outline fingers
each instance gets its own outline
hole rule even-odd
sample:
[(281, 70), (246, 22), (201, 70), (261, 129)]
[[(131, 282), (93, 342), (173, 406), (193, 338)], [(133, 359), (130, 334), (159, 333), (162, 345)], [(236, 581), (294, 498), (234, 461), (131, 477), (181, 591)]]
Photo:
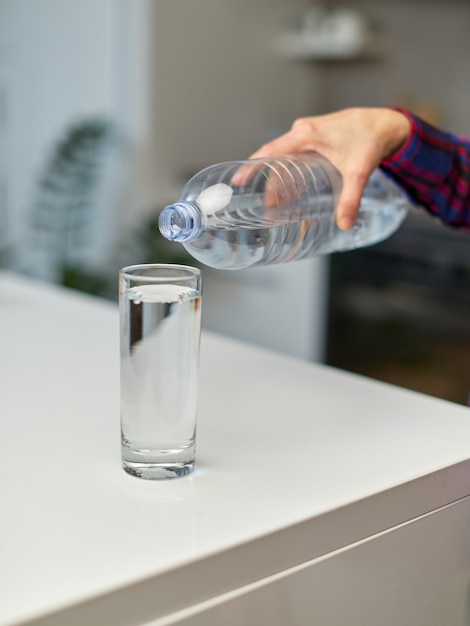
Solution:
[[(242, 167), (234, 176), (233, 183), (239, 185), (246, 184), (261, 166), (264, 158), (312, 152), (322, 154), (336, 167), (343, 177), (343, 186), (336, 212), (336, 221), (339, 228), (349, 230), (353, 225), (359, 209), (363, 192), (371, 173), (378, 165), (383, 157), (383, 111), (370, 109), (352, 109), (327, 115), (297, 119), (288, 132), (265, 144), (250, 156), (252, 163)], [(267, 185), (267, 192), (271, 191)]]
[(355, 174), (346, 174), (343, 178), (343, 188), (338, 203), (336, 221), (339, 228), (343, 230), (349, 230), (354, 224), (360, 206), (362, 195), (368, 179), (368, 174), (364, 173), (357, 173)]
[(303, 145), (306, 141), (293, 130), (291, 130), (286, 133), (271, 141), (265, 144), (249, 157), (252, 159), (283, 155), (305, 151)]
[(359, 209), (359, 206), (360, 205), (349, 199), (340, 199), (337, 210), (337, 216), (336, 220), (338, 227), (342, 230), (347, 230), (351, 229), (354, 223)]
[(261, 170), (263, 166), (262, 162), (251, 159), (253, 162), (242, 166), (236, 171), (231, 180), (231, 184), (238, 186), (246, 185), (260, 168)]
[(231, 182), (235, 185), (241, 185), (246, 184), (258, 169), (263, 166), (261, 162), (256, 163), (256, 159), (262, 159), (282, 155), (286, 155), (299, 152), (302, 147), (298, 137), (291, 131), (265, 144), (248, 158), (252, 163), (242, 166), (234, 175)]

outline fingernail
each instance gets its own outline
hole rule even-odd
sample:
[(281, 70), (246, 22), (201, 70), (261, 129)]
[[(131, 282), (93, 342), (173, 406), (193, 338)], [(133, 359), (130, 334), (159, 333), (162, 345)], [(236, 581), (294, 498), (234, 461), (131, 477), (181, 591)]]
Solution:
[(347, 216), (342, 216), (344, 217), (339, 218), (338, 223), (339, 228), (343, 230), (348, 230), (352, 227), (353, 223), (353, 219)]

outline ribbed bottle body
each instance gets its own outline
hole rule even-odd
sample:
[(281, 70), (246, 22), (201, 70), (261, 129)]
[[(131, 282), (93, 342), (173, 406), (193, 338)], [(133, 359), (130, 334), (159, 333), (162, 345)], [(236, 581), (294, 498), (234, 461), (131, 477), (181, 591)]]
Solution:
[[(217, 164), (199, 172), (185, 185), (177, 204), (164, 209), (160, 218), (160, 229), (167, 238), (182, 242), (187, 251), (203, 264), (220, 269), (240, 269), (256, 265), (265, 265), (303, 259), (312, 256), (369, 245), (386, 238), (396, 230), (406, 216), (409, 204), (403, 193), (380, 171), (374, 172), (363, 198), (360, 211), (354, 226), (350, 231), (342, 231), (336, 225), (335, 209), (341, 189), (341, 176), (331, 163), (316, 153), (307, 155)], [(182, 212), (186, 229), (185, 234), (161, 226), (164, 221), (173, 226), (179, 221), (175, 219), (175, 206)], [(191, 220), (185, 212), (185, 207), (190, 208)]]

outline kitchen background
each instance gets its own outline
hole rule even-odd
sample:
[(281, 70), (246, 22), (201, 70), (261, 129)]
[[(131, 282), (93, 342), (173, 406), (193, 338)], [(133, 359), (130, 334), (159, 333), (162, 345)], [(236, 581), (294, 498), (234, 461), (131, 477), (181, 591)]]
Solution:
[[(470, 136), (470, 3), (466, 0), (360, 0), (315, 2), (303, 0), (0, 0), (0, 248), (4, 267), (108, 297), (115, 297), (117, 267), (132, 262), (179, 260), (181, 251), (160, 241), (155, 224), (159, 209), (177, 196), (184, 182), (202, 167), (223, 160), (243, 159), (263, 142), (288, 129), (294, 118), (349, 106), (401, 104), (448, 130)], [(470, 332), (467, 321), (470, 302), (470, 236), (452, 232), (416, 209), (402, 229), (387, 242), (369, 249), (275, 267), (237, 272), (205, 271), (204, 327), (298, 357), (320, 361), (464, 404), (470, 392)]]

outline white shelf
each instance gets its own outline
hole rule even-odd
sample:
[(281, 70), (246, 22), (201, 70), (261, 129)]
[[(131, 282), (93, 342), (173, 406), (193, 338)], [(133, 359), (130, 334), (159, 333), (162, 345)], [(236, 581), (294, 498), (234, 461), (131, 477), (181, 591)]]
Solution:
[(361, 38), (339, 39), (323, 36), (308, 32), (297, 31), (281, 34), (276, 43), (277, 53), (287, 59), (304, 61), (352, 61), (379, 58), (383, 55), (384, 43), (381, 37), (373, 34), (369, 34)]

